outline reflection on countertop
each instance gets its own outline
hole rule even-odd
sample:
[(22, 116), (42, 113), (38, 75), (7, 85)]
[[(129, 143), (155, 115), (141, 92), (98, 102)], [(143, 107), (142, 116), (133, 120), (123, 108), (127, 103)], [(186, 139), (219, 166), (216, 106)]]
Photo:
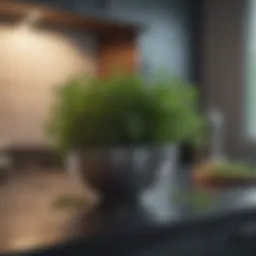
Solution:
[[(0, 251), (18, 250), (44, 246), (57, 243), (72, 236), (72, 230), (73, 222), (77, 213), (72, 210), (63, 211), (54, 208), (53, 203), (56, 198), (64, 194), (79, 195), (83, 192), (70, 180), (68, 175), (63, 172), (35, 172), (28, 174), (16, 175), (5, 184), (0, 185)], [(90, 199), (88, 191), (88, 209), (94, 198)]]
[[(202, 191), (198, 194), (193, 195), (193, 189), (189, 188), (188, 184), (183, 183), (185, 178), (173, 179), (171, 183), (165, 176), (159, 177), (159, 181), (152, 187), (142, 195), (140, 205), (126, 204), (111, 204), (99, 205), (97, 198), (90, 190), (83, 190), (76, 185), (65, 172), (58, 172), (54, 171), (42, 172), (37, 171), (29, 174), (20, 175), (16, 175), (7, 183), (0, 186), (0, 252), (38, 248), (60, 243), (64, 241), (79, 237), (86, 237), (104, 233), (112, 233), (127, 231), (159, 222), (181, 221), (196, 217), (214, 213), (219, 211), (223, 211), (246, 207), (249, 205), (256, 206), (256, 189), (252, 188), (220, 191)], [(83, 194), (86, 199), (84, 207), (80, 209), (57, 209), (53, 206), (53, 202), (59, 197), (63, 195), (72, 195), (76, 196)]]

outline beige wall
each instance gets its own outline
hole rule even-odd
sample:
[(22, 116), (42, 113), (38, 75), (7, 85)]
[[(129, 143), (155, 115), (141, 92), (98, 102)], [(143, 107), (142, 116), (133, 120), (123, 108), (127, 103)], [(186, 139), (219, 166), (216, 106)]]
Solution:
[(52, 92), (54, 87), (64, 81), (69, 77), (80, 72), (88, 72), (92, 73), (96, 71), (95, 48), (95, 42), (91, 36), (76, 33), (72, 33), (68, 31), (58, 31), (51, 29), (38, 30), (31, 28), (26, 28), (8, 25), (4, 24), (0, 25), (0, 141), (1, 139), (14, 146), (29, 146), (44, 145), (48, 143), (45, 137), (43, 127), (52, 99)]

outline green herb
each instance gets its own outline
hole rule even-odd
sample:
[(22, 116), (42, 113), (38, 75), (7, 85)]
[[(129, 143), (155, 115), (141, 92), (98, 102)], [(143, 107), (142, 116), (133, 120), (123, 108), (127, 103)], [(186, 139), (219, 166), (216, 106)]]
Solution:
[(179, 79), (164, 75), (159, 75), (154, 77), (151, 82), (147, 82), (138, 75), (123, 75), (112, 75), (103, 80), (94, 78), (88, 76), (82, 77), (77, 77), (58, 88), (47, 127), (48, 133), (61, 151), (66, 151), (72, 148), (101, 147), (119, 146), (140, 145), (158, 145), (172, 143), (188, 142), (197, 145), (202, 141), (204, 128), (204, 120), (198, 111), (197, 101), (197, 92), (193, 86)]

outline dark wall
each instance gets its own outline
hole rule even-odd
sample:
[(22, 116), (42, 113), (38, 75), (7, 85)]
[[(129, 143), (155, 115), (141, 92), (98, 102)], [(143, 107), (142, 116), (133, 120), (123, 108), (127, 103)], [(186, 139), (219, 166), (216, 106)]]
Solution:
[(204, 95), (204, 104), (206, 108), (215, 107), (222, 111), (226, 119), (225, 142), (225, 149), (228, 154), (235, 156), (240, 156), (247, 151), (248, 145), (245, 138), (243, 125), (244, 115), (243, 103), (245, 84), (244, 69), (245, 47), (245, 28), (246, 0), (203, 0), (202, 41), (202, 49), (201, 76), (202, 88)]

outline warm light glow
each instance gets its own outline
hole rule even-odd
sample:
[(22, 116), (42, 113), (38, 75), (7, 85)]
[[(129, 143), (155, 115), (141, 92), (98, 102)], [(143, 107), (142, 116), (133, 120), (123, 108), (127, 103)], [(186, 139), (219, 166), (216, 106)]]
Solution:
[(43, 239), (43, 237), (32, 235), (32, 236), (17, 238), (19, 239), (13, 239), (13, 240), (9, 242), (9, 247), (13, 250), (24, 250), (29, 249), (35, 247), (41, 246), (45, 243), (47, 243), (47, 239)]
[(1, 58), (0, 67), (0, 79), (1, 83), (0, 90), (0, 115), (1, 119), (0, 128), (0, 138), (6, 138), (9, 145), (21, 146), (22, 145), (31, 146), (48, 145), (48, 141), (45, 136), (44, 123), (49, 114), (48, 109), (51, 104), (54, 88), (68, 79), (68, 78), (77, 74), (88, 72), (93, 74), (97, 69), (97, 62), (93, 51), (94, 47), (94, 39), (89, 36), (71, 33), (68, 31), (49, 29), (39, 29), (34, 26), (12, 26), (3, 24), (0, 28), (0, 54)]
[(36, 32), (38, 31), (36, 29), (34, 32), (33, 28), (28, 25), (25, 24), (25, 25), (14, 27), (12, 33), (7, 34), (8, 40), (10, 46), (9, 50), (14, 52), (15, 54), (15, 51), (18, 57), (23, 51), (24, 53), (25, 49), (27, 53), (35, 50), (38, 51), (40, 44), (41, 46), (40, 39), (40, 34)]

